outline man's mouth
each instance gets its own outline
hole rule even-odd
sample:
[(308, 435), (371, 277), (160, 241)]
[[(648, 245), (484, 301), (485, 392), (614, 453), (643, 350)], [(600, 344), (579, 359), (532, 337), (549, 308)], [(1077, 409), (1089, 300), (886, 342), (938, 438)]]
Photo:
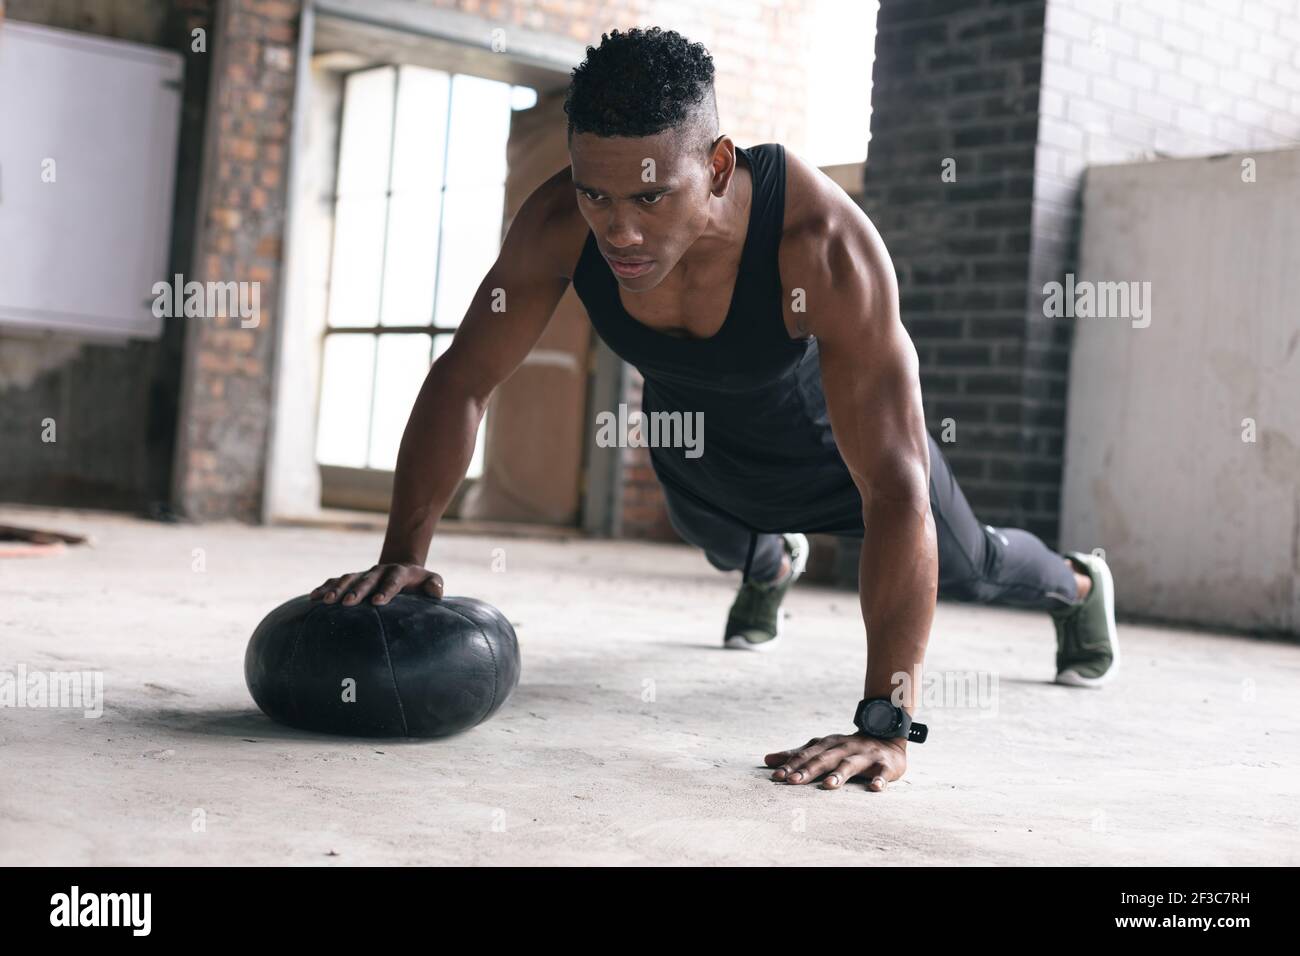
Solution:
[(619, 277), (632, 278), (648, 273), (654, 267), (654, 259), (625, 259), (605, 256), (612, 269)]

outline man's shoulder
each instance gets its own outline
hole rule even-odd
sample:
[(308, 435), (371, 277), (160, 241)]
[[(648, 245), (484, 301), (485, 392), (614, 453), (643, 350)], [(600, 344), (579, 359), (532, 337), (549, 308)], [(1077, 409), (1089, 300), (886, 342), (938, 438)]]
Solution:
[(834, 282), (834, 275), (853, 259), (866, 254), (869, 244), (862, 241), (871, 228), (864, 212), (842, 187), (819, 169), (790, 150), (786, 149), (786, 179), (785, 212), (780, 251), (783, 278), (786, 274), (804, 276), (810, 281)]
[(809, 299), (838, 302), (840, 308), (828, 310), (820, 305), (814, 315), (812, 329), (839, 321), (852, 324), (870, 320), (873, 315), (888, 316), (894, 313), (880, 304), (896, 293), (893, 264), (883, 240), (863, 209), (828, 175), (787, 150), (786, 220), (782, 236), (779, 259), (782, 283), (787, 288), (804, 288)]
[(520, 230), (528, 248), (546, 263), (548, 270), (571, 280), (588, 233), (588, 227), (579, 210), (572, 182), (571, 167), (566, 165), (535, 188), (519, 209), (510, 225), (511, 230)]
[(835, 181), (792, 150), (785, 148), (786, 182), (783, 233), (783, 242), (816, 243), (827, 241), (836, 233), (851, 228), (862, 214), (861, 209)]

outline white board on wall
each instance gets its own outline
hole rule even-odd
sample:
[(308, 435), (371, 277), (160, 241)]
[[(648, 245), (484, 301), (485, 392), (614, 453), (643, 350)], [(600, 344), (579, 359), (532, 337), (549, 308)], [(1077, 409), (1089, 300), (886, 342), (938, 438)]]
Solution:
[(162, 320), (153, 315), (151, 287), (167, 277), (183, 60), (176, 52), (11, 21), (0, 23), (0, 326), (63, 331), (115, 338), (159, 336)]
[(1117, 607), (1124, 612), (1197, 625), (1300, 634), (1300, 217), (1300, 149), (1089, 167), (1085, 186), (1079, 282), (1145, 282), (1146, 316), (1138, 320), (1098, 317), (1076, 319), (1069, 385), (1060, 545), (1073, 550), (1103, 549), (1115, 577)]

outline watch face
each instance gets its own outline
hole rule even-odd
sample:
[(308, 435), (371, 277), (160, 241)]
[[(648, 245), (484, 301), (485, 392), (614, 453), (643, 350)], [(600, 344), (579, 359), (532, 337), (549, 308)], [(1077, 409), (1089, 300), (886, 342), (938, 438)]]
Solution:
[(874, 734), (884, 734), (889, 733), (896, 729), (896, 718), (895, 707), (886, 701), (874, 700), (868, 703), (864, 716), (864, 723), (868, 732)]

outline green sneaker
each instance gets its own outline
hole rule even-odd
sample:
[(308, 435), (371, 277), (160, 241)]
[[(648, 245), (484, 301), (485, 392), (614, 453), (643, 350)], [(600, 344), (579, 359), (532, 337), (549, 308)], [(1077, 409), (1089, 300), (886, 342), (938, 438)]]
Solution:
[(769, 583), (750, 581), (743, 582), (729, 613), (724, 638), (724, 646), (731, 649), (768, 650), (775, 644), (782, 632), (782, 616), (780, 608), (785, 595), (806, 567), (809, 548), (806, 536), (802, 534), (783, 534), (784, 551), (790, 556), (790, 570), (783, 579)]
[(1056, 683), (1096, 689), (1115, 676), (1120, 662), (1120, 654), (1114, 610), (1114, 585), (1112, 575), (1104, 559), (1096, 555), (1071, 552), (1067, 555), (1084, 567), (1092, 582), (1092, 587), (1087, 597), (1082, 603), (1051, 612), (1057, 630)]

